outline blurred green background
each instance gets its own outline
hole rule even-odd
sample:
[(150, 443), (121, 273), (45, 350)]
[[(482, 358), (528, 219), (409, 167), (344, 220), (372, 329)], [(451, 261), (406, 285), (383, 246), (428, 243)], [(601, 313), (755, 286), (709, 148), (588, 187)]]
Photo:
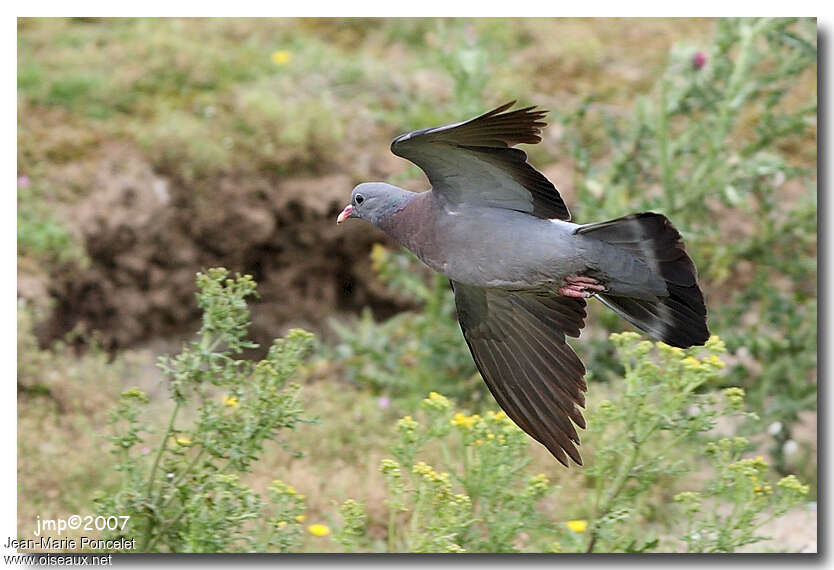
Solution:
[[(446, 281), (430, 275), (377, 231), (360, 222), (335, 226), (334, 220), (358, 182), (381, 179), (416, 191), (428, 186), (419, 169), (389, 153), (389, 141), (405, 131), (463, 120), (512, 99), (550, 109), (543, 143), (525, 148), (533, 164), (553, 181), (580, 224), (651, 209), (665, 213), (684, 236), (707, 298), (710, 328), (730, 349), (720, 386), (742, 386), (760, 420), (737, 426), (781, 474), (796, 473), (816, 483), (816, 24), (815, 20), (595, 19), (18, 19), (18, 70), (19, 522), (27, 530), (36, 513), (89, 512), (93, 491), (116, 484), (116, 475), (102, 458), (104, 417), (123, 389), (136, 384), (149, 393), (152, 412), (163, 422), (170, 404), (153, 359), (177, 351), (201, 318), (194, 297), (194, 274), (216, 265), (255, 277), (260, 297), (253, 305), (251, 336), (264, 347), (296, 325), (317, 333), (318, 346), (301, 376), (306, 409), (325, 420), (294, 433), (294, 447), (308, 452), (302, 460), (275, 449), (248, 477), (257, 490), (279, 475), (305, 490), (312, 512), (324, 517), (332, 502), (360, 494), (373, 519), (384, 519), (378, 466), (393, 421), (435, 389), (473, 411), (494, 407), (459, 334)], [(589, 369), (590, 397), (616, 392), (622, 369), (606, 336), (630, 325), (592, 303), (587, 327), (575, 347)], [(569, 487), (570, 475), (533, 444), (533, 461), (555, 481)], [(307, 550), (333, 549), (308, 536)]]

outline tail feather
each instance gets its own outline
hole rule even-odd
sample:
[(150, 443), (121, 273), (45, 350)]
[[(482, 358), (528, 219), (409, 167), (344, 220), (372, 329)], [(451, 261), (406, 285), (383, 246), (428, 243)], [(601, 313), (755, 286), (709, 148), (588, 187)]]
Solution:
[(646, 212), (595, 224), (583, 225), (578, 231), (627, 251), (644, 260), (666, 281), (668, 295), (653, 301), (604, 293), (596, 295), (602, 302), (632, 324), (668, 344), (684, 348), (705, 343), (709, 336), (706, 321), (706, 308), (703, 295), (697, 283), (697, 272), (693, 262), (687, 254), (679, 233), (664, 215)]

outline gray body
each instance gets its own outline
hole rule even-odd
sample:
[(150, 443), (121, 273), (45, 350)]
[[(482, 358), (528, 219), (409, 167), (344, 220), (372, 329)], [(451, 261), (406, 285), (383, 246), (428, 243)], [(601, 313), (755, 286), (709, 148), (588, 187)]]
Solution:
[(649, 268), (644, 260), (604, 242), (576, 232), (580, 225), (568, 221), (540, 219), (523, 212), (487, 206), (448, 203), (431, 191), (411, 194), (403, 207), (380, 227), (430, 267), (455, 281), (469, 285), (515, 291), (557, 291), (568, 277), (583, 274), (602, 280), (611, 292), (632, 297), (651, 299), (666, 294), (665, 281)]

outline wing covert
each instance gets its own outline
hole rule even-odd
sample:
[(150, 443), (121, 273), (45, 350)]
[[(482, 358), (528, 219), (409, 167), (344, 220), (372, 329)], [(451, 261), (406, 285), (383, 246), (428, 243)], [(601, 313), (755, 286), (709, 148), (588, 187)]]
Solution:
[(516, 101), (505, 104), (469, 121), (415, 131), (398, 137), (391, 143), (391, 151), (419, 166), (426, 174), (435, 192), (453, 203), (469, 203), (503, 208), (526, 212), (540, 218), (570, 220), (570, 212), (553, 184), (527, 162), (525, 151), (511, 147), (521, 143), (535, 144), (541, 141), (541, 129), (547, 125), (542, 120), (547, 112), (530, 107), (507, 111)]

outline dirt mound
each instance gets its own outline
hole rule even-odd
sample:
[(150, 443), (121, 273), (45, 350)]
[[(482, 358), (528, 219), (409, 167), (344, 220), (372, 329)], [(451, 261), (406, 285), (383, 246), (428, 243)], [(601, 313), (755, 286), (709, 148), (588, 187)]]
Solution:
[[(364, 224), (335, 225), (335, 219), (355, 182), (349, 174), (334, 174), (308, 178), (279, 179), (227, 176), (217, 179), (185, 183), (156, 173), (138, 151), (118, 142), (100, 149), (87, 196), (62, 216), (81, 239), (91, 262), (88, 267), (70, 266), (51, 269), (46, 290), (53, 301), (50, 316), (38, 330), (41, 342), (48, 342), (77, 327), (99, 331), (107, 347), (125, 346), (151, 338), (190, 333), (199, 315), (194, 298), (194, 273), (215, 265), (251, 275), (258, 281), (260, 297), (252, 310), (252, 336), (263, 344), (278, 336), (290, 325), (322, 331), (327, 317), (340, 312), (353, 312), (370, 305), (383, 317), (403, 308), (403, 301), (392, 298), (374, 279), (368, 256), (372, 243), (386, 240), (382, 234)], [(384, 176), (375, 165), (365, 165), (362, 174)], [(32, 281), (23, 275), (22, 284)]]

